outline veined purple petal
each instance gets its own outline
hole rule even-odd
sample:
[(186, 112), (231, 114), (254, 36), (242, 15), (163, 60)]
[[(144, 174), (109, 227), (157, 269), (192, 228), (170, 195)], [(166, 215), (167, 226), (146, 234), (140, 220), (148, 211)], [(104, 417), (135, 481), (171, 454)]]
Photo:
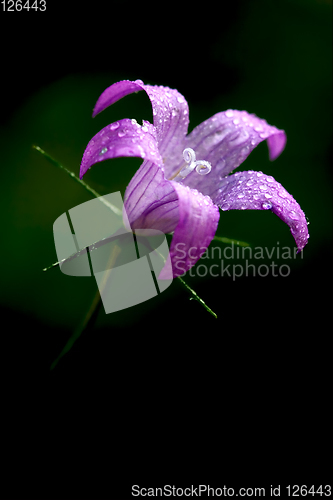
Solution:
[(123, 119), (106, 126), (92, 138), (88, 144), (83, 156), (80, 168), (80, 179), (84, 175), (91, 166), (96, 163), (104, 160), (123, 156), (128, 157), (134, 156), (143, 158), (155, 163), (161, 167), (162, 165), (162, 159), (158, 150), (156, 139), (156, 135), (154, 127), (147, 121), (142, 128), (135, 120)]
[(145, 161), (133, 177), (126, 189), (124, 199), (124, 207), (132, 229), (157, 229), (165, 233), (172, 232), (175, 228), (178, 222), (178, 197), (171, 183), (165, 179), (162, 169), (149, 161)]
[(193, 190), (176, 182), (172, 181), (170, 182), (178, 195), (179, 203), (179, 216), (178, 223), (175, 229), (170, 248), (170, 254), (173, 270), (174, 277), (180, 276), (190, 269), (200, 258), (207, 248), (215, 235), (219, 219), (219, 212), (218, 208), (212, 201), (209, 196), (205, 196), (196, 190)]
[(307, 243), (309, 237), (306, 218), (300, 206), (292, 196), (273, 177), (264, 175), (262, 172), (247, 171), (243, 172), (238, 172), (225, 178), (220, 184), (214, 198), (215, 203), (223, 210), (241, 210), (245, 209), (264, 210), (270, 210), (275, 214), (289, 226), (296, 243), (299, 251), (302, 250)]
[(195, 171), (188, 175), (183, 183), (193, 188), (196, 188), (205, 194), (211, 195), (216, 185), (224, 177), (240, 165), (260, 142), (267, 139), (270, 160), (276, 159), (283, 150), (286, 143), (286, 136), (284, 131), (270, 125), (266, 121), (244, 111), (229, 110), (216, 114), (196, 127), (185, 139), (185, 147), (191, 148), (195, 151), (197, 160), (205, 160), (210, 162), (212, 166), (211, 172), (206, 175), (197, 175)]
[(188, 105), (184, 97), (177, 90), (166, 87), (146, 85), (139, 80), (136, 81), (121, 81), (112, 85), (103, 92), (96, 103), (93, 113), (93, 117), (110, 105), (127, 95), (142, 90), (146, 92), (152, 104), (153, 118), (153, 122), (157, 132), (157, 139), (159, 150), (164, 162), (165, 177), (170, 178), (175, 172), (175, 167), (182, 158), (183, 144), (188, 129), (189, 117)]
[[(124, 198), (124, 206), (132, 229), (157, 229), (166, 233), (174, 231), (170, 249), (170, 254), (174, 277), (182, 275), (196, 263), (210, 243), (215, 234), (219, 218), (219, 210), (209, 197), (176, 182), (166, 180), (162, 170), (149, 161), (143, 163), (127, 187)], [(159, 278), (163, 279), (163, 269)]]

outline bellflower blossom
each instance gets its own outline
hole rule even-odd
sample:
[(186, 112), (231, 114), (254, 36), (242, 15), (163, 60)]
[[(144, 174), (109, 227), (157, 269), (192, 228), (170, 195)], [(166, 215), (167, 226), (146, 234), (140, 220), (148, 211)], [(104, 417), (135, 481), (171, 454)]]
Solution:
[[(144, 120), (142, 127), (133, 119), (122, 119), (102, 129), (89, 142), (83, 156), (80, 168), (80, 179), (93, 164), (110, 158), (135, 156), (145, 159), (127, 187), (124, 198), (124, 206), (132, 229), (152, 228), (167, 233), (173, 232), (170, 253), (174, 277), (182, 275), (195, 264), (214, 237), (220, 216), (219, 207), (224, 211), (238, 209), (270, 210), (289, 226), (299, 251), (306, 245), (309, 235), (305, 216), (296, 200), (271, 176), (251, 170), (228, 175), (241, 164), (260, 142), (267, 140), (270, 160), (275, 160), (285, 148), (287, 134), (247, 111), (229, 110), (215, 114), (193, 129), (188, 135), (189, 111), (187, 101), (177, 90), (166, 87), (146, 85), (140, 80), (117, 82), (106, 89), (98, 99), (93, 112), (94, 116), (126, 95), (143, 90), (147, 93), (152, 105), (153, 124)], [(177, 266), (177, 246), (182, 242), (182, 255), (186, 254), (181, 266)]]

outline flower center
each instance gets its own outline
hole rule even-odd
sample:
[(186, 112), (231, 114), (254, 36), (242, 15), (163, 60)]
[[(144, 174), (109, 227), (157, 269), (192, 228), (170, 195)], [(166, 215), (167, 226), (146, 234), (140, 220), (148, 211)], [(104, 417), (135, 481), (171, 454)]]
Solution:
[(196, 155), (194, 150), (190, 148), (185, 148), (183, 152), (183, 157), (188, 165), (179, 172), (178, 176), (184, 178), (195, 169), (197, 173), (201, 175), (205, 175), (210, 172), (212, 167), (209, 161), (201, 160), (196, 161)]

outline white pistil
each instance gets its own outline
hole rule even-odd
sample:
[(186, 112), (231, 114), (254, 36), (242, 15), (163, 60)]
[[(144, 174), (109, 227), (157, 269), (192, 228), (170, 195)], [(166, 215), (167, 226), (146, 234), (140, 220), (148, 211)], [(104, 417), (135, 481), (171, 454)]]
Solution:
[(179, 172), (178, 177), (184, 178), (188, 175), (195, 169), (197, 173), (201, 175), (205, 175), (210, 172), (212, 167), (209, 161), (201, 160), (196, 161), (196, 155), (194, 150), (190, 148), (186, 148), (183, 152), (183, 157), (188, 165)]

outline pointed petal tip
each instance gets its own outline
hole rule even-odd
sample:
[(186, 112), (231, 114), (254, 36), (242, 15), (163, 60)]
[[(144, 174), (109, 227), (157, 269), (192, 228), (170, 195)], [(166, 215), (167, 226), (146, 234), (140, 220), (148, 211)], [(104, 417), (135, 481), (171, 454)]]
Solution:
[(269, 157), (270, 161), (274, 161), (277, 157), (278, 158), (285, 148), (287, 139), (286, 134), (284, 130), (282, 130), (277, 133), (267, 138), (267, 142), (269, 151)]
[(150, 161), (160, 167), (164, 164), (159, 152), (156, 139), (154, 126), (147, 122), (141, 127), (136, 121), (125, 118), (105, 127), (96, 134), (89, 142), (83, 155), (80, 167), (80, 179), (84, 175), (93, 164), (109, 159), (120, 157), (138, 157)]
[(223, 211), (230, 210), (270, 210), (289, 226), (292, 235), (300, 252), (308, 242), (308, 229), (306, 217), (300, 206), (290, 193), (287, 192), (282, 185), (275, 180), (272, 176), (267, 176), (261, 172), (246, 171), (244, 172), (238, 172), (227, 177), (221, 182), (214, 201)]
[(127, 80), (123, 80), (113, 84), (103, 91), (96, 103), (91, 117), (94, 117), (109, 106), (116, 102), (127, 95), (139, 91), (144, 90), (144, 83), (140, 80), (133, 81)]

